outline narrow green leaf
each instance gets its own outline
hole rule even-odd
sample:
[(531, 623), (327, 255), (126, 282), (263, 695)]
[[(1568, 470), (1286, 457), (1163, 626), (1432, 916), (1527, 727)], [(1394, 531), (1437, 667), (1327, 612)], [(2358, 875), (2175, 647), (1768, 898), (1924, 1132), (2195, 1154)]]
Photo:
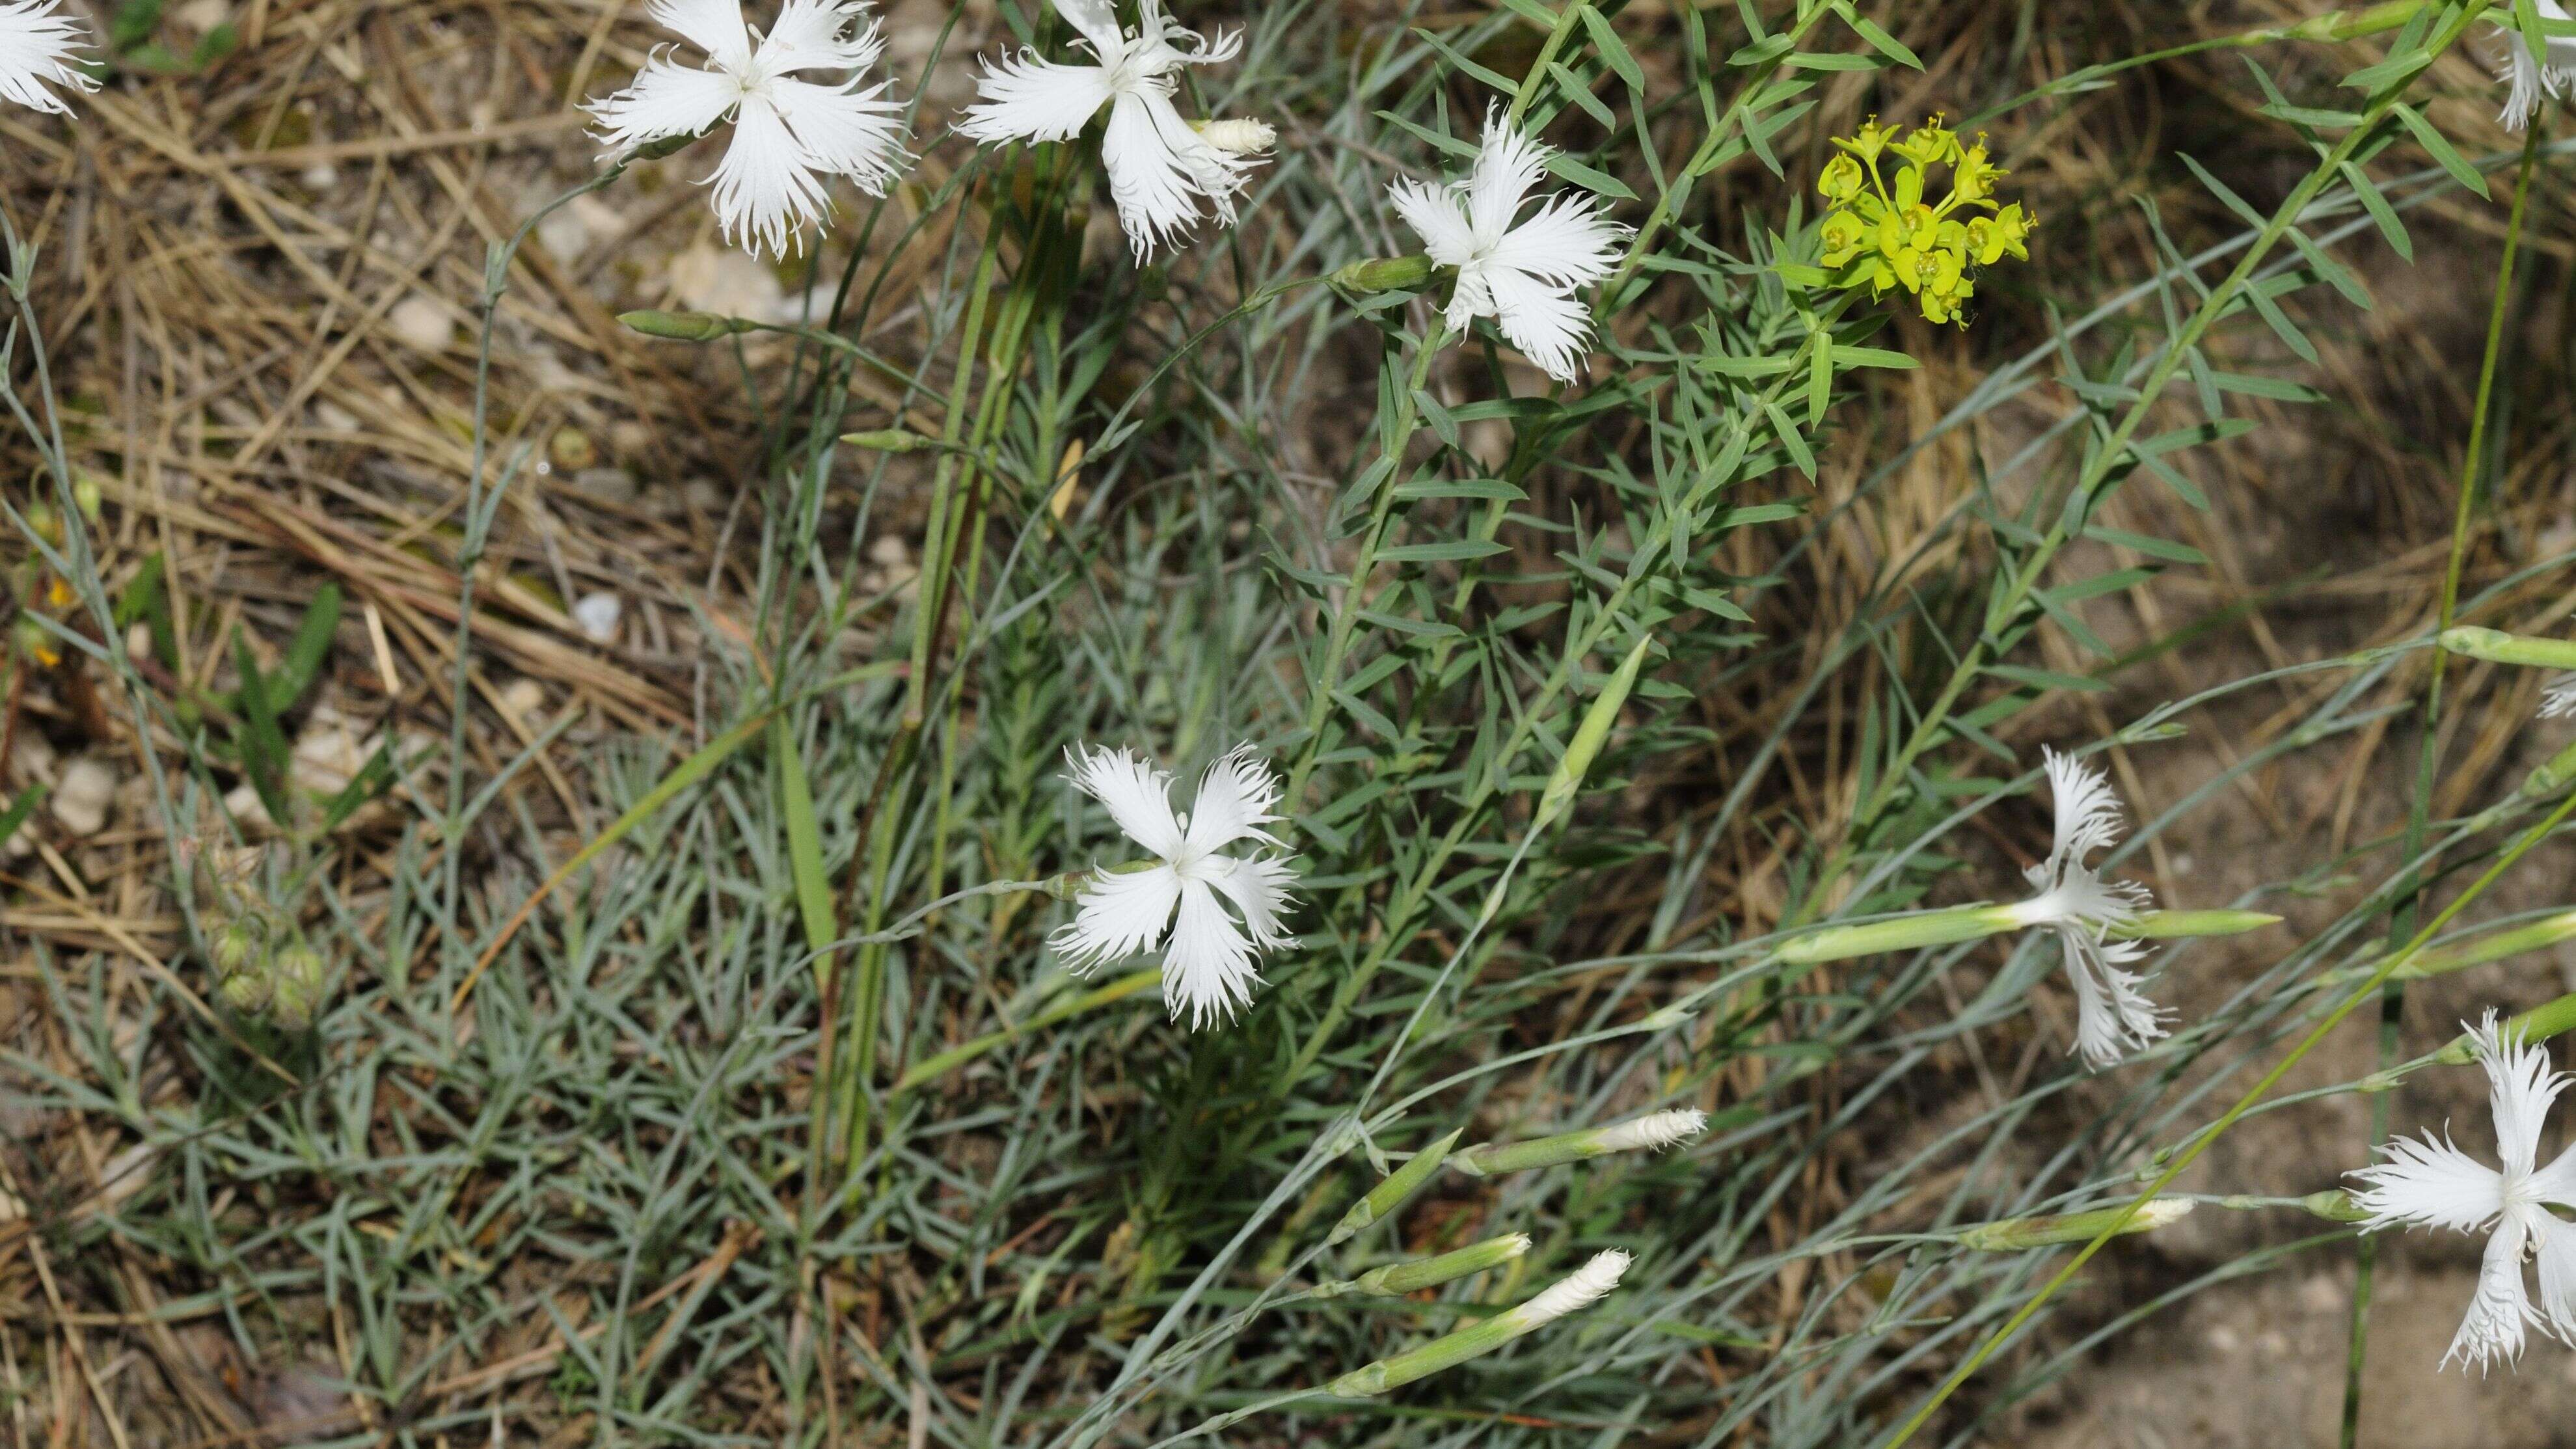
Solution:
[(789, 848), (789, 862), (808, 950), (816, 954), (814, 964), (818, 987), (828, 982), (830, 965), (827, 949), (840, 935), (832, 890), (825, 871), (816, 812), (806, 771), (784, 711), (771, 715), (769, 726), (771, 750), (778, 770), (782, 810)]

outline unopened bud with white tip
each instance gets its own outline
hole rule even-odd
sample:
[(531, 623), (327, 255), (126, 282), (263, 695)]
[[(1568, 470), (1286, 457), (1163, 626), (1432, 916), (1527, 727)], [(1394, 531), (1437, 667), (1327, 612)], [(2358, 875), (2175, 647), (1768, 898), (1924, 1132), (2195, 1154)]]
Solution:
[(1276, 142), (1276, 129), (1263, 121), (1246, 118), (1228, 118), (1192, 122), (1193, 127), (1208, 144), (1229, 155), (1242, 156), (1267, 153)]

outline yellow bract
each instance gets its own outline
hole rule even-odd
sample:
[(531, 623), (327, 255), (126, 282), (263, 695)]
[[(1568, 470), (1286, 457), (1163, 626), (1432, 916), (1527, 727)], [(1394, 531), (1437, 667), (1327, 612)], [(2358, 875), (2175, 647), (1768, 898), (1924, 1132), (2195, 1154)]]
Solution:
[[(1916, 301), (1928, 321), (1965, 324), (1964, 306), (1976, 290), (1970, 268), (1995, 265), (2005, 256), (2027, 261), (2025, 242), (2037, 220), (2017, 203), (1998, 207), (1994, 199), (1996, 182), (2008, 173), (1991, 164), (1983, 135), (1968, 145), (1937, 116), (1901, 135), (1869, 118), (1852, 137), (1834, 139), (1841, 151), (1821, 172), (1817, 188), (1830, 204), (1820, 228), (1821, 261), (1841, 287), (1869, 286), (1874, 299), (1901, 285)], [(1934, 167), (1950, 167), (1946, 194), (1936, 201), (1929, 198)], [(1903, 159), (1891, 177), (1880, 169), (1881, 156)], [(1991, 213), (1959, 217), (1961, 211)]]

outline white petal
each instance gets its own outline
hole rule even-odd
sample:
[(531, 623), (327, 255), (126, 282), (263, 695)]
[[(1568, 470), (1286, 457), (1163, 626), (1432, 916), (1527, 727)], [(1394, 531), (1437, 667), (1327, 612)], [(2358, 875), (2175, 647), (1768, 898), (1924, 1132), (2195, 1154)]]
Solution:
[(1095, 53), (1105, 60), (1123, 47), (1125, 37), (1118, 23), (1111, 0), (1053, 0), (1058, 13), (1091, 43)]
[(2516, 1031), (2499, 1025), (2497, 1014), (2490, 1009), (2479, 1026), (2470, 1029), (2474, 1050), (2490, 1081), (2492, 1111), (2503, 1171), (2510, 1178), (2529, 1176), (2536, 1161), (2539, 1136), (2551, 1106), (2567, 1085), (2567, 1078), (2551, 1070), (2545, 1046), (2526, 1044)]
[(1600, 1299), (1614, 1288), (1632, 1260), (1628, 1253), (1614, 1249), (1599, 1253), (1578, 1270), (1507, 1313), (1526, 1331), (1578, 1310)]
[(1459, 269), (1450, 300), (1444, 311), (1444, 320), (1451, 333), (1464, 333), (1476, 317), (1495, 315), (1498, 305), (1488, 282), (1488, 270), (1481, 262), (1471, 261)]
[(2545, 688), (2537, 718), (2548, 719), (2576, 715), (2576, 673), (2565, 673), (2558, 676)]
[(655, 21), (695, 44), (719, 67), (738, 74), (746, 70), (751, 54), (751, 43), (739, 0), (653, 0), (647, 12)]
[(90, 42), (86, 28), (64, 12), (59, 0), (19, 0), (0, 6), (0, 98), (40, 111), (66, 114), (69, 106), (47, 86), (96, 91), (98, 82), (70, 63)]
[(1469, 222), (1480, 247), (1491, 248), (1502, 242), (1523, 199), (1544, 171), (1550, 150), (1525, 135), (1513, 122), (1499, 118), (1493, 108), (1489, 108), (1485, 132), (1466, 188)]
[(1168, 800), (1169, 777), (1151, 767), (1143, 758), (1123, 749), (1087, 751), (1075, 746), (1067, 751), (1072, 783), (1107, 807), (1116, 824), (1129, 838), (1156, 856), (1169, 860), (1181, 853), (1183, 835)]
[(2454, 1359), (2483, 1372), (2498, 1357), (2509, 1363), (2518, 1358), (2524, 1345), (2527, 1325), (2534, 1316), (2525, 1288), (2522, 1265), (2528, 1231), (2519, 1214), (2507, 1214), (2486, 1247), (2475, 1293), (2460, 1328), (2439, 1366), (2447, 1368)]
[(747, 96), (737, 110), (732, 138), (722, 161), (710, 176), (713, 206), (725, 235), (756, 254), (782, 255), (801, 246), (803, 230), (820, 221), (830, 210), (821, 175), (811, 165), (773, 103), (761, 95)]
[(1558, 194), (1510, 230), (1486, 258), (1493, 265), (1512, 268), (1567, 288), (1608, 277), (1615, 264), (1614, 247), (1631, 230), (1602, 216), (1597, 198)]
[(2355, 1204), (2369, 1215), (2363, 1227), (2373, 1231), (2395, 1226), (2439, 1227), (2461, 1232), (2478, 1232), (2499, 1218), (2504, 1208), (2502, 1176), (2456, 1147), (2446, 1136), (2438, 1141), (2428, 1135), (2422, 1138), (2397, 1138), (2378, 1149), (2385, 1160), (2347, 1174), (2366, 1186), (2352, 1195)]
[(2532, 1198), (2576, 1209), (2576, 1143), (2572, 1143), (2552, 1161), (2524, 1179), (2523, 1190)]
[[(1241, 32), (1219, 32), (1212, 41), (1171, 21), (1164, 13), (1159, 0), (1140, 0), (1141, 27), (1137, 42), (1148, 62), (1147, 69), (1154, 75), (1181, 64), (1196, 65), (1214, 64), (1232, 60), (1241, 50)], [(1187, 42), (1184, 47), (1174, 42)]]
[(2121, 808), (2106, 773), (2074, 757), (2043, 746), (2044, 767), (2051, 786), (2055, 812), (2052, 858), (2079, 861), (2093, 849), (2115, 843), (2121, 824)]
[(1296, 938), (1281, 925), (1281, 917), (1292, 903), (1291, 888), (1296, 878), (1285, 859), (1248, 857), (1230, 860), (1224, 873), (1212, 877), (1211, 884), (1235, 904), (1256, 944), (1263, 949), (1272, 949), (1292, 943)]
[(1479, 269), (1479, 276), (1490, 297), (1497, 325), (1507, 340), (1542, 371), (1562, 382), (1575, 382), (1590, 339), (1589, 311), (1566, 288), (1523, 272), (1489, 262)]
[(2079, 1018), (2075, 1048), (2094, 1069), (2107, 1069), (2167, 1033), (2163, 1021), (2166, 1014), (2143, 994), (2141, 977), (2120, 967), (2144, 953), (2139, 942), (2105, 940), (2096, 934), (2098, 927), (2079, 919), (2056, 925), (2069, 975), (2077, 993)]
[(1077, 917), (1049, 938), (1069, 966), (1079, 972), (1151, 948), (1160, 941), (1182, 891), (1178, 875), (1169, 867), (1160, 865), (1142, 870), (1098, 873), (1077, 899)]
[(1597, 1130), (1595, 1143), (1609, 1151), (1645, 1150), (1656, 1151), (1695, 1137), (1706, 1129), (1706, 1113), (1696, 1109), (1668, 1109)]
[(1251, 1000), (1251, 988), (1259, 981), (1249, 941), (1204, 881), (1188, 881), (1181, 884), (1179, 908), (1163, 966), (1163, 992), (1173, 1020), (1186, 1019), (1193, 1030), (1230, 1017)]
[(1148, 83), (1139, 89), (1116, 95), (1102, 141), (1102, 159), (1108, 174), (1112, 198), (1138, 262), (1147, 260), (1156, 246), (1174, 244), (1200, 216), (1199, 198), (1210, 200), (1221, 220), (1233, 220), (1232, 199), (1250, 162), (1216, 150), (1182, 120), (1168, 98), (1168, 83)]
[(1453, 188), (1400, 179), (1389, 186), (1390, 200), (1398, 215), (1422, 238), (1426, 254), (1439, 266), (1462, 266), (1474, 252), (1474, 237)]
[(2533, 1209), (2529, 1221), (2538, 1234), (2539, 1314), (2549, 1331), (2563, 1342), (2576, 1344), (2576, 1225), (2564, 1222), (2542, 1210)]
[(809, 69), (863, 70), (872, 65), (883, 49), (877, 26), (865, 18), (865, 5), (858, 0), (787, 0), (757, 50), (761, 73), (772, 77)]
[(586, 107), (597, 123), (596, 135), (610, 153), (620, 153), (647, 142), (703, 131), (721, 121), (740, 98), (739, 84), (722, 72), (680, 65), (658, 55), (647, 62), (627, 88), (591, 103)]
[(1067, 65), (1041, 61), (1028, 51), (989, 64), (978, 80), (979, 103), (968, 108), (956, 125), (957, 131), (975, 140), (990, 143), (1012, 140), (1063, 141), (1075, 136), (1109, 98), (1108, 71), (1100, 66)]
[(767, 83), (772, 102), (804, 153), (807, 164), (814, 169), (848, 177), (869, 195), (883, 195), (898, 175), (906, 156), (901, 144), (900, 105), (880, 98), (889, 89), (885, 82), (863, 91), (780, 78)]
[[(2508, 98), (2499, 119), (2508, 130), (2519, 132), (2528, 126), (2544, 95), (2565, 98), (2571, 94), (2571, 83), (2576, 83), (2576, 38), (2550, 37), (2544, 41), (2545, 62), (2535, 63), (2522, 36), (2499, 25), (2495, 30), (2498, 78), (2509, 82)], [(2536, 8), (2543, 19), (2563, 21), (2571, 17), (2558, 0), (2536, 0)]]
[(1184, 847), (1192, 854), (1204, 854), (1249, 837), (1277, 845), (1278, 841), (1261, 827), (1282, 818), (1272, 812), (1280, 800), (1281, 782), (1247, 742), (1213, 763), (1204, 775), (1190, 809)]

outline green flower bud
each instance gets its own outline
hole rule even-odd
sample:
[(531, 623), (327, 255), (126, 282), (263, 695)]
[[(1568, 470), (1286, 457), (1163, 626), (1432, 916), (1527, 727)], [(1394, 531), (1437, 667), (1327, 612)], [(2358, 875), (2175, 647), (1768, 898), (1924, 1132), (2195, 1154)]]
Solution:
[(1427, 1258), (1379, 1267), (1354, 1280), (1318, 1285), (1313, 1296), (1328, 1298), (1353, 1293), (1394, 1297), (1429, 1288), (1508, 1264), (1527, 1252), (1532, 1242), (1526, 1234), (1514, 1233), (1482, 1241), (1457, 1250)]
[(899, 428), (891, 428), (842, 434), (838, 441), (851, 446), (874, 451), (896, 453), (909, 453), (939, 446), (938, 440)]
[(1354, 298), (1382, 293), (1419, 291), (1429, 283), (1436, 269), (1435, 264), (1424, 254), (1395, 258), (1365, 260), (1348, 264), (1338, 269), (1327, 278), (1328, 284), (1344, 296)]
[(2448, 652), (2498, 663), (2576, 670), (2576, 641), (2564, 641), (2515, 635), (2487, 628), (2460, 626), (2443, 631), (2438, 637), (2439, 646)]
[(1387, 1177), (1348, 1210), (1328, 1235), (1325, 1246), (1337, 1245), (1391, 1214), (1432, 1178), (1463, 1131), (1462, 1127), (1431, 1143)]
[(1510, 1144), (1484, 1143), (1457, 1154), (1449, 1161), (1462, 1172), (1478, 1177), (1543, 1168), (1624, 1151), (1653, 1151), (1678, 1144), (1700, 1134), (1706, 1127), (1706, 1114), (1695, 1109), (1671, 1109), (1605, 1127), (1566, 1133)]
[(619, 321), (631, 329), (648, 336), (670, 340), (700, 343), (755, 330), (758, 324), (742, 319), (701, 312), (676, 312), (646, 309), (619, 314)]
[(1418, 1348), (1374, 1362), (1330, 1382), (1324, 1391), (1335, 1396), (1356, 1397), (1377, 1395), (1490, 1352), (1520, 1336), (1594, 1302), (1614, 1288), (1631, 1260), (1624, 1251), (1611, 1250), (1598, 1254), (1582, 1268), (1527, 1301), (1477, 1325), (1440, 1338)]
[[(1955, 1237), (1961, 1246), (1980, 1251), (2015, 1251), (2038, 1247), (2090, 1242), (2115, 1224), (2126, 1210), (2126, 1205), (2071, 1214), (2036, 1216), (2001, 1220), (1960, 1230)], [(2194, 1200), (2177, 1197), (2158, 1197), (2145, 1204), (2117, 1229), (2119, 1236), (2151, 1231), (2187, 1215), (2196, 1205)]]

